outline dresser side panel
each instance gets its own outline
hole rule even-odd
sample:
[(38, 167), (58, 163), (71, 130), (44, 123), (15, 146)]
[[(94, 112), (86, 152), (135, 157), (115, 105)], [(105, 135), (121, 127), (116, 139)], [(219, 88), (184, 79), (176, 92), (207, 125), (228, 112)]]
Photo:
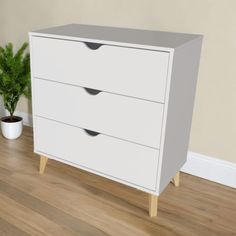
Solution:
[(184, 45), (174, 50), (171, 78), (169, 92), (167, 113), (166, 115), (165, 130), (162, 155), (159, 168), (160, 173), (159, 173), (157, 193), (160, 194), (169, 183), (173, 177), (181, 168), (186, 161), (188, 148), (191, 125), (193, 109), (198, 73), (202, 41), (202, 37), (201, 37)]
[(35, 108), (34, 103), (35, 105), (35, 87), (33, 75), (34, 73), (34, 61), (33, 56), (34, 58), (33, 41), (33, 37), (32, 37), (29, 32), (29, 44), (30, 56), (30, 60), (31, 76), (31, 94), (32, 109), (33, 125), (33, 133), (34, 147), (34, 151), (35, 153), (36, 136), (36, 132), (34, 116), (35, 112)]

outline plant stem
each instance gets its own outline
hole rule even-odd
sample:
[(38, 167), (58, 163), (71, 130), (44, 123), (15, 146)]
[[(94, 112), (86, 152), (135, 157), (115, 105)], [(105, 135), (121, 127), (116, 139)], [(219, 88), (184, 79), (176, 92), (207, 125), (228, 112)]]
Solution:
[(13, 121), (13, 113), (10, 113), (10, 121)]

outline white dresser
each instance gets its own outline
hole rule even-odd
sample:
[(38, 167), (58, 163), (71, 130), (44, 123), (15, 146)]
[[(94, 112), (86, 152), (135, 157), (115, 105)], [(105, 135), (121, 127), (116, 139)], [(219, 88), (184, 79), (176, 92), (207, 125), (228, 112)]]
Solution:
[(94, 26), (72, 24), (64, 26), (57, 27), (30, 32), (30, 40), (34, 136), (34, 151), (41, 156), (40, 172), (43, 173), (48, 158), (56, 160), (88, 171), (139, 189), (150, 194), (149, 212), (151, 217), (157, 214), (157, 198), (174, 177), (174, 185), (178, 185), (179, 177), (178, 173), (186, 160), (194, 99), (202, 40), (202, 35), (196, 35)]

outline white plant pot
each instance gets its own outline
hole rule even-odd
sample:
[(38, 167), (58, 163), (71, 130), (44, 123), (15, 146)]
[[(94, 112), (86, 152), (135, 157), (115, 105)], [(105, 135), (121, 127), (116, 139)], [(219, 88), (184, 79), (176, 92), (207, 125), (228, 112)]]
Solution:
[(23, 126), (23, 119), (20, 117), (14, 116), (14, 120), (13, 122), (9, 122), (9, 116), (5, 117), (4, 116), (1, 120), (1, 126), (2, 134), (5, 138), (10, 139), (17, 139), (22, 134)]

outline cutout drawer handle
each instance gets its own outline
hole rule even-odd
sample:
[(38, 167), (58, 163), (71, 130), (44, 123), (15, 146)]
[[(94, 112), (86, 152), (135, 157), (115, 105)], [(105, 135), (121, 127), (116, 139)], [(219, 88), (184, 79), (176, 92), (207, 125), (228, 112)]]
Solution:
[(91, 95), (96, 95), (100, 93), (101, 92), (103, 91), (99, 90), (98, 90), (84, 87), (85, 90)]
[(93, 130), (84, 129), (84, 130), (88, 135), (92, 136), (96, 136), (100, 134), (99, 132), (91, 131)]
[(84, 42), (89, 49), (94, 50), (99, 49), (103, 44), (88, 42)]

